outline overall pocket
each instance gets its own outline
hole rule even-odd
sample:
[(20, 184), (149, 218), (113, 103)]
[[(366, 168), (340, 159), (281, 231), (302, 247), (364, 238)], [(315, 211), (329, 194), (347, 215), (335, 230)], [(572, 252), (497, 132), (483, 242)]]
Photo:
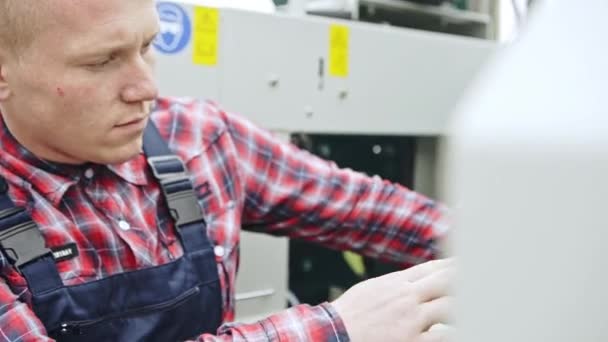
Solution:
[[(167, 301), (144, 306), (117, 313), (104, 316), (91, 320), (73, 321), (65, 322), (50, 332), (50, 336), (60, 341), (85, 341), (89, 342), (96, 341), (117, 341), (177, 340), (182, 337), (187, 338), (199, 332), (193, 316), (193, 311), (200, 307), (202, 299), (197, 298), (201, 293), (201, 285), (190, 289), (176, 297)], [(165, 326), (173, 325), (173, 329), (161, 329)], [(161, 335), (157, 334), (160, 330), (164, 330)], [(177, 331), (171, 334), (169, 330)], [(185, 324), (180, 327), (180, 322)], [(179, 336), (173, 335), (176, 332)]]

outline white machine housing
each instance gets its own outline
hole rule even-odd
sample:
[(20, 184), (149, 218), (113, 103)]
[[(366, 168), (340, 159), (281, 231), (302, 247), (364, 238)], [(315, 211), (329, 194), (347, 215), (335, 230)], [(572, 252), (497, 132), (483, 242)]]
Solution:
[(608, 3), (603, 0), (590, 0), (583, 3), (556, 1), (540, 1), (528, 28), (517, 43), (499, 54), (469, 93), (452, 125), (453, 133), (447, 155), (450, 166), (445, 176), (456, 215), (455, 248), (461, 268), (458, 284), (458, 306), (454, 316), (458, 325), (458, 341), (475, 342), (574, 342), (608, 342), (608, 258), (606, 246), (608, 239), (608, 217), (605, 210), (608, 193), (608, 98), (605, 93), (608, 76), (608, 45), (603, 43), (608, 35), (608, 23), (605, 19)]

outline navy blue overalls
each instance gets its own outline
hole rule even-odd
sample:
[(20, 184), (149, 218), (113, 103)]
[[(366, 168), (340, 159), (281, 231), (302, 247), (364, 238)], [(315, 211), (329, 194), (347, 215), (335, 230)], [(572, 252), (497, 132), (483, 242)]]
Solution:
[(7, 182), (0, 178), (0, 249), (26, 279), (33, 296), (33, 308), (52, 338), (63, 341), (180, 341), (206, 333), (215, 333), (222, 320), (222, 302), (220, 285), (213, 247), (207, 238), (206, 227), (192, 184), (182, 161), (170, 151), (154, 126), (150, 121), (144, 135), (144, 149), (150, 166), (162, 189), (184, 250), (184, 255), (179, 259), (164, 265), (113, 275), (103, 279), (75, 286), (64, 286), (57, 270), (53, 257), (36, 225), (24, 208), (16, 207), (7, 194)]

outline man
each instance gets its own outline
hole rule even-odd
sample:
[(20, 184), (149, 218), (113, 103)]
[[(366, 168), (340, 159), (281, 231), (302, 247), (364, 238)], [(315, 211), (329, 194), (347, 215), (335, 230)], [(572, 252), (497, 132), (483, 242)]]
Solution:
[(356, 250), (366, 255), (410, 266), (437, 257), (437, 241), (444, 230), (441, 209), (432, 201), (399, 186), (347, 170), (342, 170), (280, 141), (241, 118), (225, 112), (211, 102), (159, 97), (153, 77), (153, 57), (149, 47), (159, 29), (154, 0), (0, 0), (0, 176), (0, 240), (2, 244), (0, 292), (0, 338), (9, 341), (77, 340), (124, 341), (224, 340), (273, 341), (390, 341), (427, 342), (440, 341), (444, 336), (428, 328), (445, 320), (450, 300), (446, 290), (454, 268), (450, 260), (434, 261), (358, 284), (337, 300), (317, 306), (300, 305), (252, 324), (228, 323), (234, 318), (234, 291), (240, 227), (314, 241), (333, 248)]

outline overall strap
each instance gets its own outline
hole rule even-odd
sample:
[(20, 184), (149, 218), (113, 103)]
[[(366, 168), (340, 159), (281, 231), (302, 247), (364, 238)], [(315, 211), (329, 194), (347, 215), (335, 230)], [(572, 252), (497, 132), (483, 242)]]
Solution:
[(57, 270), (51, 250), (46, 247), (44, 239), (37, 225), (24, 208), (16, 206), (8, 194), (8, 185), (5, 179), (0, 176), (0, 250), (8, 260), (26, 279), (31, 290), (34, 294), (58, 288), (63, 285)]
[(149, 121), (143, 136), (143, 147), (150, 167), (154, 176), (158, 180), (176, 227), (186, 253), (191, 253), (212, 248), (206, 236), (206, 223), (204, 219), (191, 181), (184, 163), (180, 158), (171, 151), (153, 123)]
[[(206, 236), (206, 223), (204, 219), (184, 163), (180, 158), (172, 153), (154, 125), (150, 122), (147, 127), (144, 136), (144, 150), (151, 169), (154, 175), (159, 182), (185, 251), (189, 254), (210, 249), (211, 245)], [(60, 288), (63, 284), (58, 272), (51, 250), (46, 247), (44, 239), (37, 225), (24, 208), (16, 206), (8, 195), (8, 183), (0, 176), (0, 250), (14, 267), (26, 278), (29, 287), (33, 294), (38, 294)]]

